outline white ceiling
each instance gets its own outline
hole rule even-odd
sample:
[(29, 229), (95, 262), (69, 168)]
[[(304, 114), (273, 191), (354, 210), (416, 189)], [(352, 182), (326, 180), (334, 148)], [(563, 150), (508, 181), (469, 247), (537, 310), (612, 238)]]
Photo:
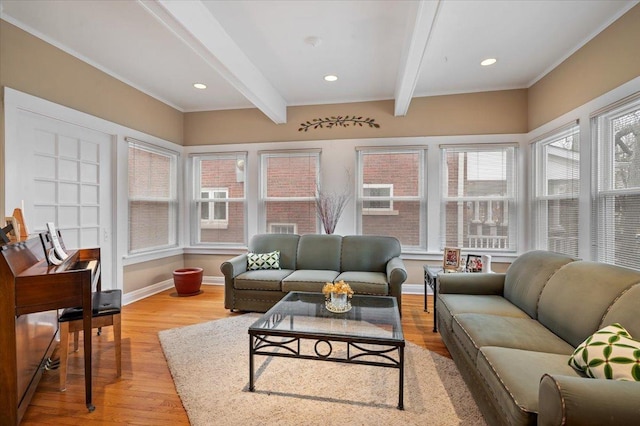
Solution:
[[(396, 99), (396, 115), (404, 115), (412, 97), (529, 87), (636, 4), (639, 0), (442, 0), (438, 1), (402, 0), (247, 1), (175, 0), (0, 0), (2, 18), (181, 111), (197, 111), (258, 107), (275, 122), (286, 122), (286, 106)], [(495, 57), (499, 61), (491, 67), (480, 67), (479, 62), (488, 57)], [(322, 78), (328, 74), (338, 75), (338, 81), (328, 84)], [(313, 36), (322, 40), (315, 48), (304, 40)], [(207, 90), (193, 89), (195, 81), (207, 84)]]

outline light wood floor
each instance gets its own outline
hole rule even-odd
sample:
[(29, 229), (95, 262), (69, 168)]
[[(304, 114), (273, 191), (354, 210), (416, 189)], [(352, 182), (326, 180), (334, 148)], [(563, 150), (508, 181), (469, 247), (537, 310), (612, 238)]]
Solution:
[[(122, 377), (116, 378), (111, 326), (105, 328), (101, 336), (94, 336), (93, 399), (96, 410), (88, 414), (84, 401), (84, 382), (82, 352), (71, 354), (69, 360), (69, 372), (66, 392), (58, 391), (58, 370), (45, 371), (21, 425), (97, 425), (116, 424), (139, 425), (189, 425), (188, 419), (177, 394), (157, 336), (158, 331), (238, 315), (223, 308), (223, 286), (205, 286), (203, 294), (193, 297), (173, 297), (174, 290), (169, 290), (124, 307), (122, 314)], [(403, 316), (402, 320), (405, 339), (442, 355), (450, 356), (438, 333), (433, 333), (432, 297), (429, 298), (429, 313), (423, 312), (424, 297), (416, 295), (404, 295), (403, 300)]]

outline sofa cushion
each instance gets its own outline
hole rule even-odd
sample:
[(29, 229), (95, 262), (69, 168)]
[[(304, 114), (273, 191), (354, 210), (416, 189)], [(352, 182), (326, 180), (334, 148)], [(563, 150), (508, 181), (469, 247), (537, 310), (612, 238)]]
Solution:
[(340, 261), (342, 237), (338, 235), (325, 235), (307, 234), (300, 237), (298, 244), (296, 270), (323, 270), (340, 271)]
[(244, 290), (268, 290), (281, 291), (281, 281), (293, 272), (293, 270), (283, 269), (272, 269), (270, 270), (261, 270), (249, 271), (239, 274), (234, 281), (234, 288)]
[(280, 269), (279, 258), (280, 260), (280, 253), (278, 250), (268, 253), (247, 253), (247, 270), (274, 269)]
[(623, 380), (640, 381), (640, 342), (631, 338), (626, 329), (619, 324), (616, 323), (598, 330), (577, 347), (569, 360), (569, 365), (593, 378)]
[(538, 318), (540, 322), (570, 344), (576, 347), (589, 336), (602, 327), (602, 321), (608, 310), (621, 295), (640, 281), (640, 272), (612, 265), (587, 261), (578, 261), (566, 265), (553, 275), (545, 287), (540, 298), (538, 313)]
[(535, 424), (538, 410), (538, 394), (541, 377), (546, 373), (577, 377), (585, 377), (567, 365), (566, 355), (498, 347), (483, 347), (479, 352), (476, 363), (478, 371), (490, 389), (497, 407), (501, 412), (506, 424)]
[(323, 270), (297, 270), (282, 280), (282, 291), (287, 292), (292, 291), (321, 292), (324, 285), (328, 282), (333, 282), (339, 274), (337, 271)]
[(249, 244), (249, 251), (255, 253), (266, 253), (278, 250), (280, 253), (280, 267), (283, 269), (287, 269), (291, 270), (296, 269), (296, 260), (298, 241), (301, 236), (294, 234), (259, 234), (253, 236)]
[(357, 236), (345, 236), (342, 238), (341, 261), (340, 272), (355, 271), (362, 271), (381, 272), (386, 273), (386, 265), (390, 259), (400, 256), (401, 250), (399, 241), (395, 237), (377, 236), (367, 236), (359, 235)]
[(452, 326), (452, 332), (471, 359), (475, 359), (479, 349), (485, 346), (494, 346), (527, 350), (534, 350), (543, 352), (563, 354), (567, 357), (573, 352), (574, 348), (551, 332), (534, 319), (481, 314), (468, 313), (456, 315), (453, 319)]
[(532, 318), (537, 318), (537, 311), (539, 298), (544, 287), (552, 275), (562, 267), (567, 264), (574, 261), (574, 258), (562, 254), (546, 251), (530, 251), (520, 256), (511, 264), (506, 273), (504, 288), (504, 297), (524, 311)]
[(385, 273), (377, 272), (365, 272), (349, 271), (347, 272), (341, 272), (335, 280), (336, 282), (342, 280), (349, 284), (354, 292), (357, 294), (389, 295), (389, 287), (387, 282)]
[(615, 301), (607, 311), (607, 313), (599, 327), (600, 328), (608, 324), (618, 323), (623, 324), (627, 331), (636, 338), (640, 336), (640, 320), (638, 320), (638, 308), (640, 305), (640, 284), (636, 284), (623, 292)]
[(491, 295), (446, 294), (438, 294), (437, 310), (440, 318), (444, 319), (444, 324), (439, 324), (440, 327), (444, 326), (450, 329), (453, 317), (458, 314), (465, 313), (470, 313), (489, 314), (501, 316), (508, 316), (522, 318), (530, 318), (527, 314), (501, 296)]

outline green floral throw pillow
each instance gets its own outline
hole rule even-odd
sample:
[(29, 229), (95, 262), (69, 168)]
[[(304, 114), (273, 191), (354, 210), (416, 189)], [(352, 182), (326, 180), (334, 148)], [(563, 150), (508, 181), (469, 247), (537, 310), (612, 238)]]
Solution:
[(247, 253), (247, 270), (272, 269), (280, 269), (279, 261), (280, 255), (280, 251), (275, 251), (268, 253)]
[(620, 324), (615, 323), (596, 332), (579, 345), (569, 359), (569, 365), (593, 378), (621, 380), (640, 381), (640, 341), (634, 340)]

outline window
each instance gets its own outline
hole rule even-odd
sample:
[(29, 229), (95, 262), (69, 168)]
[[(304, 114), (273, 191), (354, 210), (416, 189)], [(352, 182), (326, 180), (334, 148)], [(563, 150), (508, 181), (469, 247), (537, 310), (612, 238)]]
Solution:
[(300, 151), (260, 152), (261, 166), (261, 228), (271, 233), (287, 233), (291, 230), (301, 234), (319, 233), (319, 229), (315, 201), (318, 185), (320, 150), (306, 150)]
[(535, 245), (537, 249), (548, 250), (566, 254), (572, 256), (578, 257), (578, 235), (580, 172), (579, 129), (577, 123), (573, 123), (569, 126), (555, 131), (550, 135), (533, 142), (533, 179), (534, 211), (533, 218)]
[(271, 223), (269, 226), (269, 233), (280, 234), (296, 234), (297, 232), (297, 228), (296, 224)]
[[(363, 214), (389, 214), (393, 213), (393, 203), (392, 199), (393, 195), (393, 184), (363, 184)], [(381, 198), (378, 200), (375, 198)]]
[(215, 200), (210, 202), (202, 202), (201, 213), (201, 226), (205, 228), (214, 228), (227, 229), (228, 223), (228, 213), (229, 207), (228, 202), (220, 200), (225, 200), (228, 198), (229, 192), (227, 188), (218, 188), (216, 189), (203, 189), (201, 192), (201, 199), (206, 200), (206, 199)]
[(426, 205), (425, 174), (426, 148), (408, 148), (357, 148), (358, 168), (358, 233), (365, 235), (385, 235), (397, 237), (405, 250), (426, 249)]
[(244, 245), (246, 241), (246, 200), (245, 177), (246, 153), (234, 153), (192, 155), (193, 186), (194, 184), (193, 199), (191, 204), (192, 230), (192, 244)]
[(129, 253), (146, 252), (169, 247), (177, 246), (178, 225), (177, 172), (177, 153), (137, 141), (129, 138), (128, 159), (128, 179), (129, 189), (128, 196), (129, 224)]
[(441, 224), (442, 247), (456, 247), (464, 249), (475, 249), (509, 251), (516, 250), (516, 165), (516, 146), (499, 144), (485, 145), (478, 145), (467, 146), (446, 145), (441, 147), (443, 162)]
[(610, 107), (596, 115), (592, 119), (597, 169), (597, 188), (594, 202), (595, 236), (595, 258), (599, 261), (640, 270), (640, 94), (632, 98)]

